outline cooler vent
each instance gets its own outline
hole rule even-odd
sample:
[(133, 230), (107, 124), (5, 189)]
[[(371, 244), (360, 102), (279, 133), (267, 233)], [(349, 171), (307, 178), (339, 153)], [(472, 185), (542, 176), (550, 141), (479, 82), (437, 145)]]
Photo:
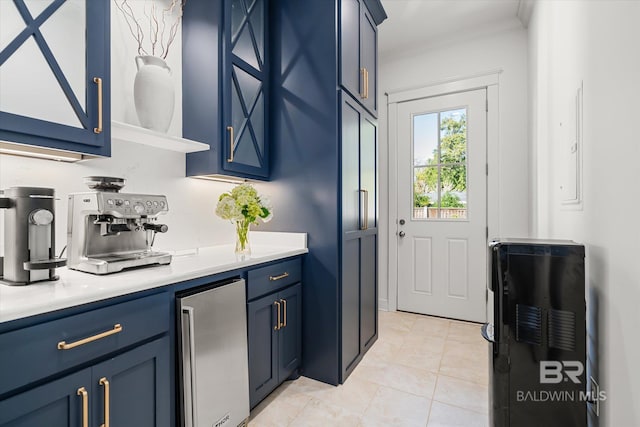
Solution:
[(542, 333), (541, 329), (541, 308), (519, 304), (518, 304), (516, 306), (516, 341), (537, 345), (541, 345), (541, 337)]
[(570, 351), (575, 351), (575, 331), (575, 313), (568, 311), (550, 309), (548, 313), (548, 339), (549, 347)]

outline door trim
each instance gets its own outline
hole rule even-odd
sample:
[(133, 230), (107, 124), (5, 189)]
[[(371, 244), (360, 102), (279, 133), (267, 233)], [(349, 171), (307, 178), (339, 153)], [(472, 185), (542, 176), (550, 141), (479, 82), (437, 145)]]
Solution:
[[(397, 91), (387, 94), (387, 125), (388, 190), (390, 195), (398, 187), (397, 155), (398, 103), (413, 100), (481, 89), (487, 89), (487, 165), (488, 169), (487, 182), (487, 222), (489, 239), (500, 236), (499, 221), (500, 206), (499, 153), (499, 76), (503, 70), (498, 70), (439, 82), (419, 88)], [(379, 307), (386, 307), (388, 311), (397, 311), (397, 295), (398, 291), (397, 276), (398, 271), (397, 222), (397, 195), (395, 199), (389, 198), (389, 206), (387, 222), (388, 230), (388, 299), (379, 301)], [(493, 312), (492, 301), (487, 299), (487, 316)], [(487, 268), (487, 281), (490, 273)]]

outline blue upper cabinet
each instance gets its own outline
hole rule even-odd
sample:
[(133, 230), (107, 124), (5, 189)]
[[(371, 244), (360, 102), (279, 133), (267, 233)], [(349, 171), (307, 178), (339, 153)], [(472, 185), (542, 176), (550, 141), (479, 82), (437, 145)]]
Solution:
[(186, 6), (183, 27), (183, 136), (210, 144), (211, 150), (204, 152), (192, 153), (187, 156), (187, 176), (233, 176), (242, 178), (269, 179), (268, 114), (268, 45), (267, 40), (268, 0), (227, 0), (221, 1), (197, 0)]
[(377, 117), (378, 106), (377, 85), (377, 27), (378, 21), (369, 9), (375, 2), (368, 3), (364, 0), (340, 0), (340, 84), (370, 112)]
[(110, 46), (109, 42), (110, 14), (110, 0), (62, 0), (44, 1), (18, 0), (4, 1), (0, 5), (0, 141), (101, 156), (110, 156)]

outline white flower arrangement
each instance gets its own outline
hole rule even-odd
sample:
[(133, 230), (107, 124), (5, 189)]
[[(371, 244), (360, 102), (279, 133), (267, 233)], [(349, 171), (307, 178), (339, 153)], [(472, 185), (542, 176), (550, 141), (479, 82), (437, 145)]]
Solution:
[(260, 196), (255, 188), (250, 183), (244, 183), (235, 187), (231, 192), (223, 193), (219, 198), (215, 211), (216, 215), (223, 219), (229, 220), (236, 225), (237, 237), (236, 248), (236, 252), (241, 253), (251, 252), (248, 246), (248, 236), (249, 226), (253, 224), (258, 224), (259, 220), (266, 223), (272, 219), (273, 215), (273, 211), (268, 199)]

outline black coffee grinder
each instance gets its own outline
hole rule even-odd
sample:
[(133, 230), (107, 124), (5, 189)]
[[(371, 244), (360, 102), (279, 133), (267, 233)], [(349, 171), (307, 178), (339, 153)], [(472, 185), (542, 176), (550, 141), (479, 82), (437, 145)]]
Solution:
[(4, 257), (0, 259), (2, 266), (0, 273), (0, 281), (9, 285), (26, 285), (34, 282), (56, 280), (55, 269), (66, 265), (66, 259), (55, 258), (55, 221), (54, 206), (55, 196), (54, 189), (33, 187), (13, 187), (4, 191), (4, 197), (0, 197), (0, 208), (4, 209)]

